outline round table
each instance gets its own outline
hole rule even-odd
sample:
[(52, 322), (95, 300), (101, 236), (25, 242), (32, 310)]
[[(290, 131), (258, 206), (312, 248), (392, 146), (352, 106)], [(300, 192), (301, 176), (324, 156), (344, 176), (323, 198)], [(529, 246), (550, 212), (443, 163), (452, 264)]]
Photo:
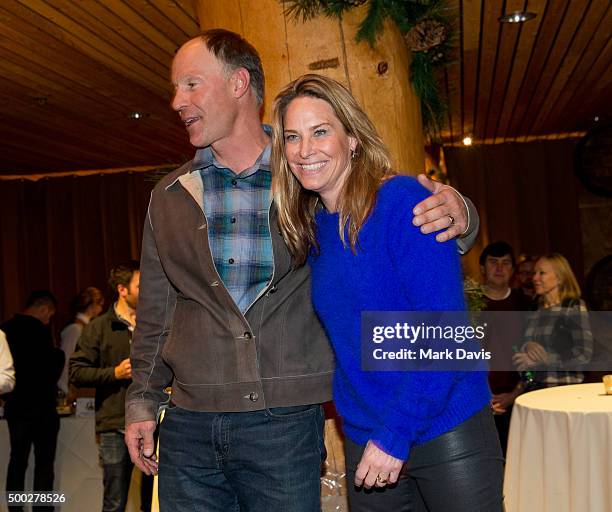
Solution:
[(603, 383), (594, 383), (554, 387), (526, 393), (517, 399), (513, 409), (508, 444), (504, 488), (507, 512), (523, 512), (527, 511), (550, 512), (612, 512), (612, 395), (605, 395)]

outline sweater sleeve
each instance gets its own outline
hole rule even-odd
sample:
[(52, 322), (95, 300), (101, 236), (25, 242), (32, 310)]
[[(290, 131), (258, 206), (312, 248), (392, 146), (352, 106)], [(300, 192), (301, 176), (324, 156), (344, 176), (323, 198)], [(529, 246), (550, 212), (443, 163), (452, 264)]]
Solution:
[[(415, 181), (403, 179), (400, 186), (395, 187), (392, 194), (388, 199), (388, 215), (387, 248), (391, 270), (409, 297), (413, 311), (465, 311), (461, 269), (455, 241), (440, 243), (435, 240), (435, 234), (424, 235), (411, 222), (411, 212), (415, 204), (427, 196), (427, 191)], [(389, 398), (374, 405), (379, 408), (379, 424), (373, 429), (372, 438), (384, 451), (405, 461), (414, 442), (449, 405), (449, 401), (457, 376), (457, 372), (439, 372), (411, 371), (397, 373), (397, 387), (389, 390)]]

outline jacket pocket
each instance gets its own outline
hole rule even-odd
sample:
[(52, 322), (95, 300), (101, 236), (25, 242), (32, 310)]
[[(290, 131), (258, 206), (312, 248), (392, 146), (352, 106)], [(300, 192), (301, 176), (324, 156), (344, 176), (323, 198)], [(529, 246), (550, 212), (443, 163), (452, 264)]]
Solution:
[(198, 302), (178, 296), (172, 322), (172, 329), (164, 346), (162, 356), (165, 362), (171, 367), (175, 377), (181, 384), (194, 385), (218, 384), (223, 383), (223, 370), (219, 350), (219, 336), (213, 336), (214, 330), (212, 326), (219, 323)]

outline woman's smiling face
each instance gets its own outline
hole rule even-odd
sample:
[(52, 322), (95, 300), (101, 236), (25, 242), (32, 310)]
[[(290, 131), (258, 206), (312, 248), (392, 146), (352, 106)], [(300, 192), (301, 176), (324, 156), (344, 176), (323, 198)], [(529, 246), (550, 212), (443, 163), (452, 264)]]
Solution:
[(351, 155), (357, 144), (356, 139), (349, 135), (329, 104), (324, 100), (308, 96), (294, 98), (288, 105), (283, 119), (284, 131), (284, 153), (291, 170), (304, 188), (319, 194), (328, 211), (336, 211), (337, 201), (351, 166)]

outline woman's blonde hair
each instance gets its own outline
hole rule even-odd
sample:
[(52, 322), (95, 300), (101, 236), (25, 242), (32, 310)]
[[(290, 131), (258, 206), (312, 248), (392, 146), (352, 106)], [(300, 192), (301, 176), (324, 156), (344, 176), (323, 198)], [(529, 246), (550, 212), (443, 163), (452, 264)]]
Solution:
[(571, 300), (580, 299), (581, 295), (581, 290), (576, 278), (567, 259), (561, 254), (553, 252), (542, 256), (540, 258), (550, 263), (559, 282), (558, 289), (559, 299), (561, 303), (569, 299)]
[(346, 246), (345, 229), (347, 230), (351, 248), (354, 253), (358, 244), (358, 234), (373, 207), (378, 189), (385, 175), (393, 174), (389, 153), (373, 125), (350, 92), (342, 85), (331, 78), (314, 74), (306, 74), (287, 85), (276, 97), (274, 106), (272, 148), (273, 194), (278, 211), (281, 232), (297, 264), (303, 265), (311, 248), (317, 248), (315, 229), (315, 215), (319, 198), (318, 194), (304, 189), (292, 172), (285, 156), (284, 117), (290, 102), (299, 97), (318, 98), (328, 103), (348, 134), (356, 139), (357, 143), (351, 162), (349, 173), (344, 182), (337, 205), (339, 216), (339, 235)]

